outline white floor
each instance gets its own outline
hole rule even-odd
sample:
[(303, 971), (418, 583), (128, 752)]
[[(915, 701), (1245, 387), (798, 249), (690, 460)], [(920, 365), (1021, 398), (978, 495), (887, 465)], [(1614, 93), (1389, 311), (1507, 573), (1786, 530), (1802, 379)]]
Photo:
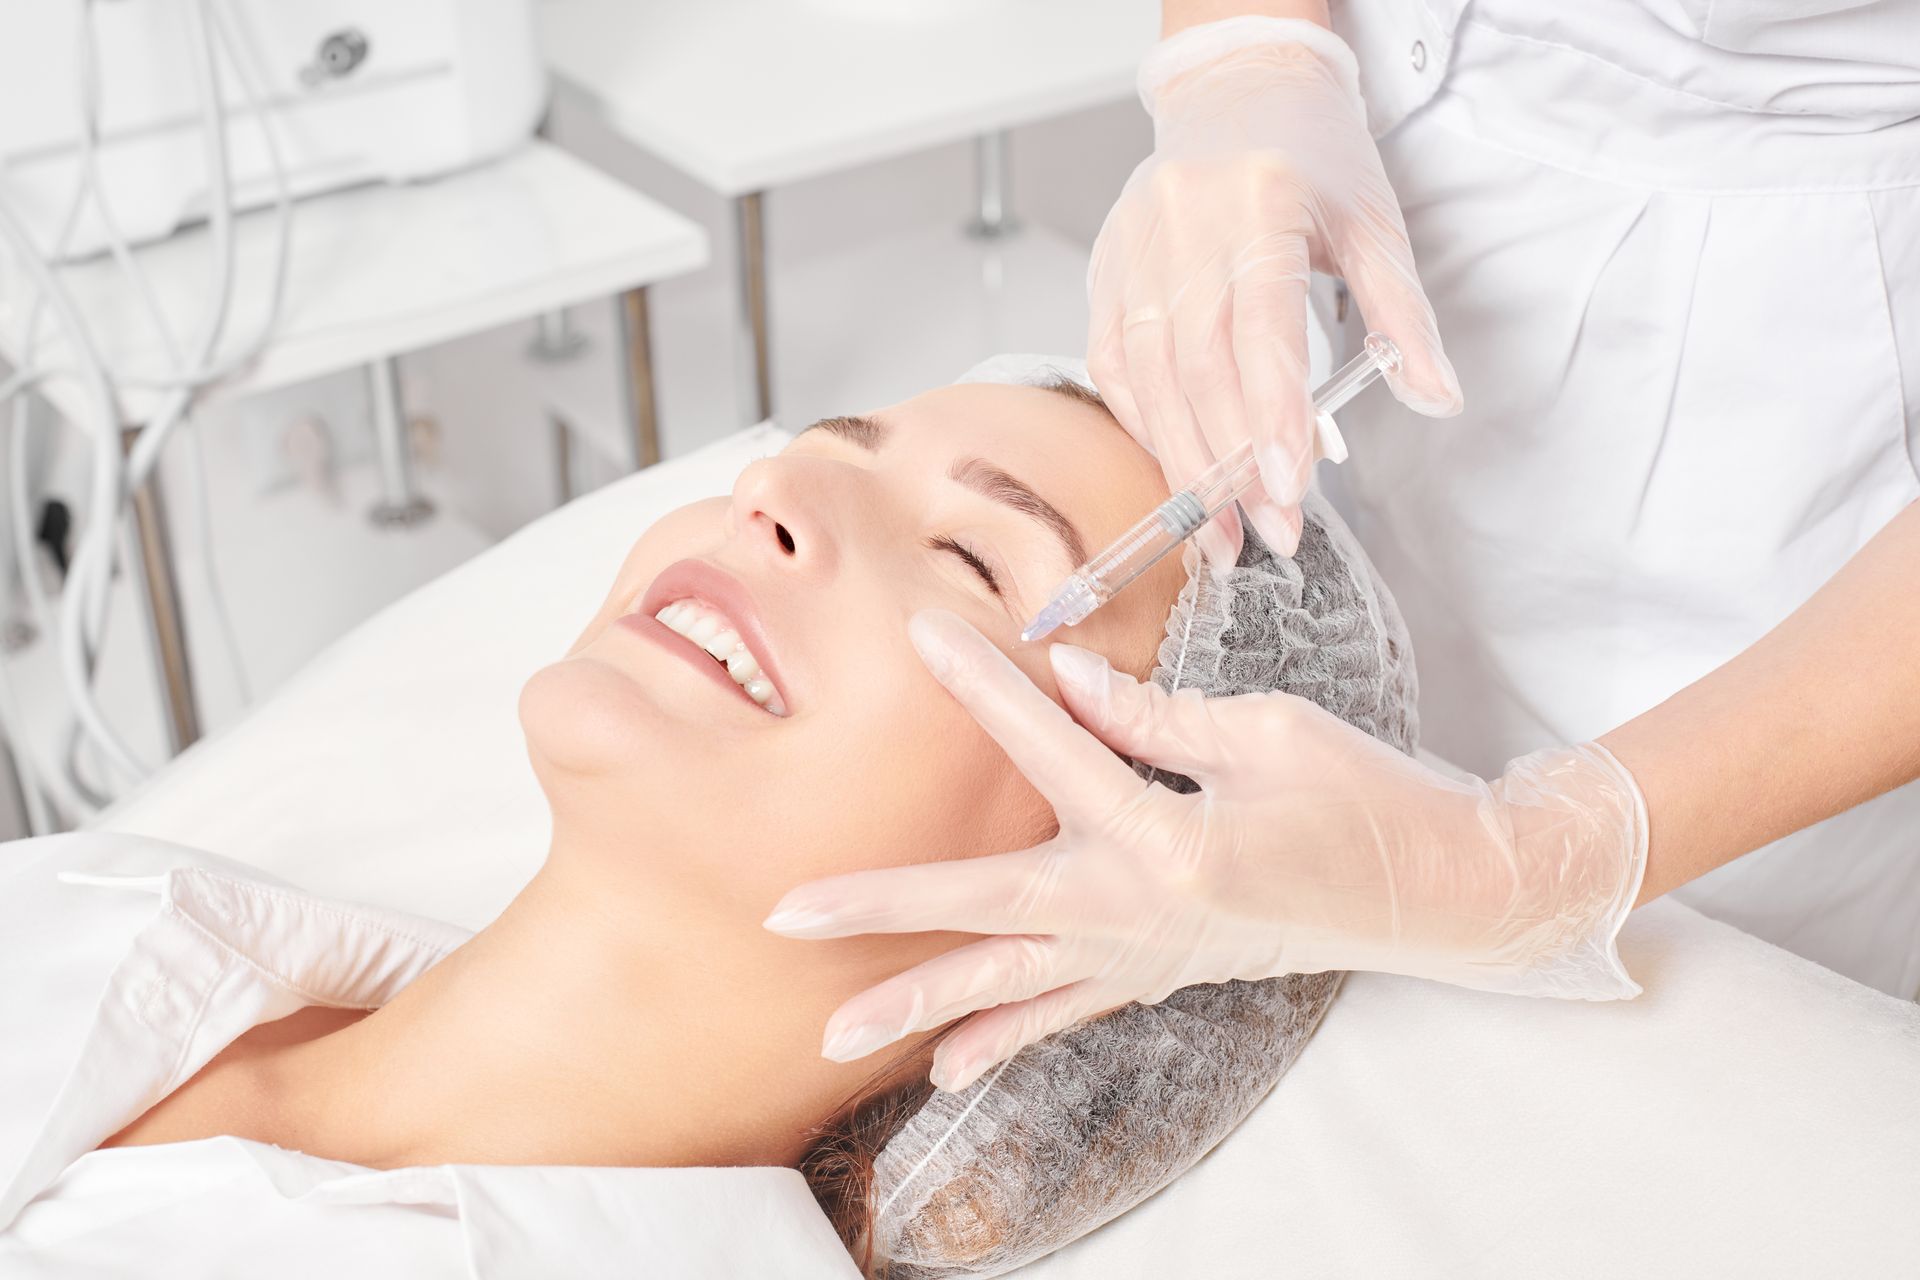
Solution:
[[(213, 607), (188, 455), (174, 449), (166, 474), (198, 695), (208, 732), (234, 722), (252, 698), (266, 697), (328, 643), (377, 611), (550, 508), (559, 492), (549, 411), (564, 413), (588, 446), (580, 470), (589, 480), (612, 478), (625, 451), (612, 304), (578, 309), (572, 321), (588, 342), (579, 359), (556, 366), (529, 357), (533, 324), (515, 325), (408, 357), (403, 363), (407, 407), (416, 420), (421, 486), (439, 507), (435, 518), (411, 530), (376, 529), (365, 515), (375, 496), (364, 385), (356, 375), (324, 379), (212, 415), (201, 425), (212, 565), (224, 590), (236, 653)], [(1025, 226), (1009, 238), (982, 242), (965, 234), (973, 183), (971, 148), (950, 148), (767, 195), (775, 411), (779, 420), (799, 426), (822, 415), (880, 406), (950, 379), (984, 356), (1011, 349), (1075, 355), (1083, 346), (1085, 253), (1102, 211), (1146, 140), (1131, 107), (1086, 114), (1016, 136), (1014, 205)], [(652, 318), (663, 444), (670, 457), (743, 425), (750, 415), (739, 401), (731, 226), (726, 205), (577, 120), (555, 131), (558, 140), (624, 179), (708, 222), (717, 250), (715, 267), (653, 289)], [(116, 726), (150, 760), (167, 754), (152, 666), (133, 620), (131, 592), (122, 583), (98, 681), (99, 700)], [(7, 659), (14, 695), (43, 770), (56, 756), (63, 702), (48, 646), (33, 643)], [(19, 816), (0, 792), (0, 836), (22, 833)], [(315, 441), (329, 446), (331, 466), (312, 461)], [(20, 600), (7, 600), (8, 621), (23, 620)], [(294, 439), (304, 440), (308, 463), (296, 464)]]

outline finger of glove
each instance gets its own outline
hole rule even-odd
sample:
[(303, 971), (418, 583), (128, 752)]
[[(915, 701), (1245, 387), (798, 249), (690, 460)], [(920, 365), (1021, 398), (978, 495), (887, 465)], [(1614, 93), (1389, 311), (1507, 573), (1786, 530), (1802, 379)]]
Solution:
[(999, 1006), (974, 1015), (941, 1041), (935, 1052), (930, 1077), (935, 1086), (950, 1092), (959, 1092), (1028, 1045), (1125, 1001), (1114, 997), (1105, 985), (1088, 981), (1062, 987), (1025, 1001)]
[(1006, 655), (955, 614), (932, 608), (915, 614), (908, 624), (909, 637), (932, 674), (1005, 751), (1013, 763), (1051, 805), (1063, 824), (1077, 817), (1097, 816), (1129, 798), (1138, 788), (1138, 778), (1040, 690)]
[(1442, 417), (1458, 414), (1464, 405), (1458, 378), (1442, 346), (1434, 311), (1419, 281), (1397, 204), (1388, 188), (1381, 197), (1360, 203), (1349, 215), (1347, 233), (1339, 249), (1340, 268), (1369, 329), (1383, 333), (1395, 343), (1402, 356), (1401, 369), (1387, 379), (1397, 398), (1409, 407), (1427, 416)]
[(1303, 239), (1293, 238), (1237, 281), (1233, 301), (1233, 342), (1261, 480), (1242, 500), (1263, 538), (1280, 555), (1291, 555), (1297, 547), (1300, 518), (1298, 508), (1311, 480), (1315, 430), (1308, 371), (1306, 312), (1308, 249)]
[(826, 939), (866, 934), (947, 931), (992, 934), (1055, 932), (1065, 921), (1061, 917), (1063, 866), (1056, 840), (1026, 850), (861, 871), (806, 882), (786, 892), (762, 925), (769, 930), (795, 939)]
[(992, 937), (951, 950), (881, 983), (847, 1001), (827, 1020), (822, 1055), (836, 1062), (861, 1058), (907, 1035), (931, 1029), (965, 1015), (1004, 1004), (1020, 1002), (1088, 976), (1098, 966), (1052, 936), (1028, 934)]
[(1216, 579), (1222, 577), (1237, 564), (1243, 544), (1243, 527), (1236, 506), (1227, 506), (1192, 536), (1204, 556), (1207, 569)]
[[(1177, 377), (1171, 324), (1164, 316), (1129, 322), (1123, 337), (1130, 383), (1170, 489), (1179, 490), (1192, 482), (1217, 461)], [(1193, 535), (1215, 569), (1235, 564), (1240, 550), (1240, 526), (1230, 507)]]
[(1086, 350), (1089, 375), (1110, 412), (1134, 440), (1157, 457), (1157, 448), (1142, 418), (1128, 372), (1123, 338), (1129, 292), (1138, 286), (1139, 253), (1133, 185), (1131, 180), (1102, 226), (1088, 264), (1089, 329)]
[(1116, 752), (1159, 769), (1178, 772), (1203, 781), (1216, 770), (1224, 748), (1207, 700), (1191, 692), (1170, 695), (1152, 683), (1143, 683), (1113, 669), (1104, 656), (1075, 646), (1055, 643), (1049, 655), (1068, 710), (1095, 737)]
[[(1182, 389), (1212, 460), (1224, 459), (1251, 442), (1250, 425), (1239, 373), (1234, 361), (1229, 309), (1224, 305), (1212, 309), (1209, 324), (1183, 332), (1176, 325), (1175, 358)], [(1212, 568), (1217, 572), (1236, 564), (1243, 541), (1238, 509), (1230, 507), (1195, 535)]]
[(1105, 316), (1096, 313), (1090, 324), (1087, 363), (1089, 375), (1104, 404), (1127, 433), (1151, 455), (1158, 459), (1158, 450), (1143, 421), (1132, 388), (1127, 369), (1121, 320), (1117, 313)]
[(1175, 366), (1179, 384), (1211, 459), (1222, 459), (1251, 444), (1253, 439), (1236, 356), (1231, 293), (1223, 291), (1217, 301), (1203, 308), (1196, 299), (1183, 306), (1172, 326)]
[(1243, 497), (1241, 503), (1246, 519), (1253, 524), (1262, 541), (1278, 555), (1291, 556), (1297, 549), (1303, 526), (1303, 511), (1299, 505), (1283, 507), (1267, 500), (1250, 500), (1251, 494)]

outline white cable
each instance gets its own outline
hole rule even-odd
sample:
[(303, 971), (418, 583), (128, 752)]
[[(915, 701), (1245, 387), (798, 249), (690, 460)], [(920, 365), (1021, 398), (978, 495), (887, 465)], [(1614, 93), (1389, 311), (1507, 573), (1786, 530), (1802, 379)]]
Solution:
[[(27, 314), (20, 342), (22, 367), (8, 395), (0, 395), (0, 406), (14, 396), (9, 445), (12, 510), (14, 515), (16, 557), (30, 617), (50, 652), (58, 653), (57, 624), (41, 586), (30, 514), (32, 502), (28, 486), (28, 408), (23, 392), (54, 371), (34, 368), (40, 325), (50, 299), (44, 292), (36, 294)], [(90, 107), (94, 76), (92, 27), (83, 4), (76, 25), (76, 58), (83, 115)], [(76, 176), (75, 185), (55, 238), (53, 256), (62, 256), (76, 228), (89, 188), (84, 166)], [(39, 770), (38, 784), (53, 792), (56, 803), (62, 802), (64, 771), (56, 760), (53, 768)], [(33, 753), (32, 743), (16, 737), (16, 761)], [(68, 372), (68, 376), (84, 383), (84, 375)]]
[[(252, 362), (274, 337), (283, 309), (290, 248), (292, 197), (284, 158), (268, 116), (264, 95), (220, 6), (210, 4), (204, 13), (236, 73), (248, 108), (258, 123), (274, 181), (276, 220), (273, 277), (265, 316), (253, 337), (228, 359), (186, 371), (179, 345), (150, 281), (121, 232), (111, 210), (97, 164), (96, 101), (83, 102), (83, 135), (86, 169), (114, 259), (135, 289), (174, 369), (169, 377), (138, 379), (116, 374), (116, 384), (123, 387), (161, 388), (192, 392)], [(186, 512), (194, 556), (205, 578), (208, 602), (243, 706), (252, 703), (252, 693), (243, 655), (216, 563), (206, 468), (198, 424), (184, 410), (178, 428), (188, 455)], [(140, 484), (144, 475), (136, 462), (129, 486)], [(221, 202), (231, 211), (231, 197)]]
[(60, 377), (72, 377), (72, 371), (59, 367), (43, 366), (18, 371), (0, 384), (0, 405), (5, 405), (17, 395), (22, 395), (40, 382)]
[[(157, 376), (126, 372), (114, 375), (118, 387), (144, 390), (197, 389), (219, 381), (254, 361), (272, 340), (282, 317), (289, 271), (293, 200), (290, 180), (278, 138), (270, 123), (267, 97), (222, 4), (213, 3), (207, 9), (213, 31), (234, 70), (249, 112), (258, 122), (274, 183), (275, 236), (274, 265), (266, 314), (254, 336), (235, 353), (217, 362), (189, 371), (181, 370), (172, 335), (136, 257), (124, 251), (124, 240), (115, 246), (115, 257), (140, 288), (151, 318), (167, 343), (175, 368), (171, 375)], [(95, 182), (96, 197), (105, 214), (105, 191)], [(110, 220), (107, 224), (111, 238), (121, 240)]]
[(0, 736), (10, 757), (26, 811), (24, 815), (29, 834), (37, 836), (53, 833), (59, 827), (48, 806), (39, 768), (32, 758), (32, 751), (19, 710), (11, 676), (6, 663), (0, 661)]
[[(214, 30), (240, 83), (247, 106), (258, 124), (274, 181), (276, 222), (274, 268), (266, 314), (254, 339), (224, 366), (209, 373), (210, 381), (225, 377), (228, 371), (250, 363), (272, 342), (282, 319), (291, 252), (292, 189), (280, 145), (268, 115), (267, 99), (222, 3), (210, 7)], [(243, 707), (253, 704), (253, 690), (215, 558), (211, 501), (199, 424), (190, 419), (182, 436), (190, 451), (188, 507), (193, 516), (195, 550), (205, 576), (209, 603), (222, 636), (232, 675)]]
[[(14, 396), (22, 397), (13, 401), (11, 452), (12, 505), (17, 530), (24, 531), (16, 540), (16, 550), (32, 619), (43, 635), (50, 635), (55, 624), (32, 558), (31, 495), (27, 489), (27, 448), (28, 408), (23, 393), (37, 382), (66, 372), (35, 367), (40, 325), (49, 299), (44, 293), (38, 293), (28, 311), (21, 341), (22, 367), (10, 392), (0, 394), (0, 405)], [(92, 91), (96, 81), (92, 30), (84, 3), (77, 23), (76, 60), (78, 64), (83, 115), (91, 109)], [(85, 164), (81, 166), (54, 241), (53, 258), (60, 258), (74, 234), (90, 187)]]
[[(93, 421), (78, 424), (93, 438), (94, 461), (87, 527), (81, 538), (60, 603), (57, 639), (61, 673), (75, 715), (112, 770), (135, 782), (148, 772), (138, 754), (119, 735), (96, 703), (91, 686), (92, 657), (105, 626), (109, 605), (117, 519), (125, 495), (146, 479), (171, 428), (179, 421), (192, 391), (184, 387), (171, 391), (134, 439), (134, 447), (123, 465), (115, 409), (107, 372), (70, 296), (9, 211), (0, 207), (0, 227), (79, 354), (93, 394)], [(206, 365), (225, 325), (232, 274), (231, 195), (213, 44), (203, 0), (192, 0), (185, 6), (192, 66), (201, 102), (209, 182), (213, 285), (207, 315), (192, 358), (194, 367)], [(91, 145), (94, 130), (84, 129), (83, 145)], [(83, 66), (91, 75), (91, 55)]]
[[(20, 716), (8, 662), (0, 654), (0, 738), (4, 738), (21, 791), (29, 834), (42, 835), (55, 831), (58, 825), (48, 807), (41, 771), (34, 760), (31, 739)], [(28, 514), (17, 506), (13, 513), (13, 533), (18, 550), (17, 557), (23, 576), (39, 571), (31, 549), (37, 544)], [(0, 407), (52, 374), (50, 370), (24, 369), (0, 384)]]
[[(93, 508), (61, 602), (61, 666), (70, 699), (86, 731), (114, 767), (123, 771), (138, 758), (108, 721), (94, 699), (87, 659), (103, 635), (109, 609), (118, 502), (107, 506)], [(192, 368), (207, 364), (224, 328), (230, 303), (233, 260), (231, 192), (214, 49), (203, 0), (188, 0), (183, 9), (189, 29), (189, 54), (201, 106), (209, 190), (209, 220), (212, 244), (208, 311), (190, 357)], [(183, 415), (194, 391), (185, 386), (166, 392), (159, 408), (134, 435), (116, 498), (146, 482), (171, 431)], [(130, 781), (138, 781), (147, 771), (136, 766)]]
[[(100, 81), (91, 0), (80, 0), (81, 172), (52, 256), (63, 256), (88, 193), (98, 202), (109, 249), (154, 326), (172, 369), (168, 376), (115, 378), (100, 359), (70, 294), (9, 213), (0, 227), (37, 289), (21, 350), (30, 366), (41, 317), (48, 308), (67, 335), (81, 366), (73, 373), (89, 394), (79, 427), (93, 445), (88, 521), (72, 563), (55, 622), (39, 585), (31, 538), (23, 547), (28, 595), (42, 629), (57, 653), (75, 725), (102, 756), (110, 774), (134, 781), (147, 772), (137, 754), (115, 731), (93, 697), (91, 674), (110, 610), (118, 521), (126, 496), (151, 475), (173, 430), (187, 424), (191, 521), (215, 613), (244, 698), (250, 699), (232, 622), (214, 563), (204, 458), (187, 413), (198, 391), (256, 359), (271, 341), (283, 313), (290, 254), (292, 196), (284, 159), (259, 81), (226, 12), (211, 0), (186, 0), (183, 8), (206, 148), (211, 249), (208, 306), (194, 348), (184, 356), (148, 278), (118, 227), (100, 178), (97, 92)], [(234, 281), (233, 197), (217, 59), (223, 49), (240, 80), (241, 93), (259, 125), (274, 179), (276, 220), (274, 266), (266, 314), (257, 332), (227, 359), (214, 360), (229, 318)], [(159, 390), (163, 396), (123, 457), (114, 387)], [(70, 737), (56, 798), (67, 806), (94, 807), (100, 802), (76, 765), (83, 741)], [(26, 405), (15, 403), (13, 441), (16, 527), (27, 526)], [(0, 404), (52, 372), (28, 367), (0, 388)]]
[[(70, 296), (37, 251), (10, 209), (0, 202), (0, 239), (6, 240), (68, 338), (78, 365), (85, 400), (75, 425), (92, 436), (94, 451), (89, 507), (95, 531), (103, 522), (109, 530), (121, 504), (123, 475), (114, 402), (106, 369)], [(135, 754), (126, 749), (87, 696), (73, 708), (101, 744), (113, 766), (137, 781), (146, 771)], [(72, 576), (104, 552), (111, 560), (111, 541), (83, 536), (60, 611), (61, 627), (73, 633), (61, 639), (84, 641), (84, 629), (79, 625), (81, 596), (72, 589)], [(73, 643), (60, 644), (62, 674), (71, 692), (75, 684), (86, 684), (86, 653)]]
[[(92, 435), (92, 499), (89, 511), (89, 533), (103, 523), (110, 532), (106, 539), (84, 536), (69, 570), (57, 623), (41, 592), (27, 543), (23, 572), (27, 593), (67, 686), (76, 722), (100, 741), (110, 763), (136, 781), (146, 771), (135, 753), (117, 738), (90, 695), (96, 639), (106, 624), (104, 600), (88, 626), (75, 623), (82, 612), (70, 606), (86, 604), (84, 569), (104, 550), (103, 581), (110, 581), (113, 556), (111, 529), (117, 522), (124, 495), (119, 419), (107, 372), (71, 299), (49, 265), (27, 244), (18, 249), (23, 266), (41, 287), (28, 320), (23, 349), (29, 361), (38, 343), (38, 323), (47, 305), (62, 316), (89, 378), (107, 385), (105, 418), (77, 426)], [(90, 0), (83, 0), (79, 8), (77, 61), (82, 160), (74, 194), (54, 246), (55, 259), (65, 254), (87, 194), (100, 195), (93, 184), (97, 170), (90, 152), (98, 144), (93, 122), (98, 84), (97, 57)], [(20, 511), (29, 505), (26, 493), (25, 405), (19, 402), (14, 415), (15, 505)], [(73, 790), (84, 791), (84, 782), (75, 774), (68, 778)], [(105, 219), (111, 228), (111, 209), (104, 210)]]
[[(84, 820), (101, 810), (103, 803), (70, 766), (73, 745), (50, 755), (28, 734), (19, 710), (9, 662), (0, 657), (0, 719), (22, 788), (31, 833), (48, 834), (64, 828), (63, 818)], [(25, 399), (20, 400), (12, 420), (14, 430), (8, 444), (15, 499), (10, 505), (17, 563), (32, 618), (49, 650), (50, 610), (39, 580), (38, 543), (23, 479), (27, 456), (24, 445)], [(57, 377), (77, 377), (71, 370), (43, 367), (21, 371), (0, 385), (0, 405), (41, 383)], [(79, 739), (78, 722), (70, 719), (69, 739)]]
[[(188, 0), (183, 9), (189, 26), (189, 48), (201, 101), (209, 190), (209, 224), (211, 240), (211, 285), (209, 308), (191, 365), (196, 368), (208, 365), (225, 327), (231, 305), (234, 256), (232, 194), (216, 57), (205, 0)], [(128, 461), (128, 487), (137, 487), (151, 473), (168, 434), (184, 414), (197, 385), (187, 384), (172, 389), (159, 410), (138, 430)]]
[[(72, 299), (10, 211), (0, 203), (0, 236), (10, 243), (22, 269), (39, 289), (22, 346), (29, 359), (37, 342), (39, 321), (47, 308), (67, 332), (85, 401), (75, 426), (92, 437), (91, 512), (106, 514), (109, 525), (120, 507), (122, 474), (117, 415), (109, 374)], [(101, 737), (109, 762), (136, 780), (144, 773), (139, 759), (119, 743), (89, 697), (73, 709), (84, 725)], [(67, 620), (73, 595), (62, 596), (61, 627), (45, 629), (61, 659), (61, 675), (71, 690), (77, 680), (84, 687), (90, 674), (90, 655), (82, 648), (77, 672), (68, 661), (70, 646), (58, 643), (64, 630), (81, 631)], [(85, 83), (91, 85), (91, 28), (84, 8), (81, 14), (81, 71)], [(83, 174), (60, 235), (61, 249), (71, 234), (87, 189)], [(16, 431), (24, 431), (24, 404), (16, 404)], [(31, 600), (37, 593), (37, 580), (29, 576), (27, 587)], [(81, 557), (98, 554), (83, 540), (80, 551)]]
[(0, 735), (4, 735), (6, 751), (11, 758), (25, 811), (24, 816), (29, 834), (35, 836), (51, 834), (59, 829), (42, 787), (39, 770), (32, 760), (27, 737), (23, 732), (11, 678), (0, 662)]
[(111, 802), (111, 797), (93, 789), (81, 769), (81, 756), (89, 743), (77, 720), (70, 723), (61, 768), (58, 774), (72, 799), (71, 803), (80, 811), (91, 817), (105, 810)]
[(135, 262), (131, 248), (120, 228), (99, 169), (98, 94), (98, 49), (92, 14), (95, 0), (82, 0), (82, 55), (79, 82), (80, 153), (82, 190), (90, 191), (105, 233), (109, 252), (125, 276), (130, 280), (176, 372), (184, 364), (176, 339), (166, 321), (150, 280)]

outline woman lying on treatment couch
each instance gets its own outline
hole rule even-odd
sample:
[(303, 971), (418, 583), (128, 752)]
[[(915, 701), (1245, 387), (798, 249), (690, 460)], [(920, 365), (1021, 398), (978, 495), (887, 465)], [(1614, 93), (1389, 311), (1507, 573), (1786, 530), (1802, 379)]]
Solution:
[[(741, 474), (730, 497), (686, 505), (646, 529), (572, 651), (528, 680), (519, 707), (532, 764), (552, 808), (552, 841), (543, 868), (496, 921), (469, 940), (395, 926), (341, 925), (351, 911), (277, 886), (206, 908), (229, 928), (213, 978), (181, 955), (151, 946), (123, 1017), (88, 1041), (78, 1063), (22, 1042), (0, 1053), (0, 1172), (27, 1171), (0, 1203), (0, 1262), (11, 1244), (47, 1268), (82, 1267), (102, 1198), (150, 1203), (156, 1181), (180, 1196), (206, 1169), (170, 1164), (159, 1147), (227, 1137), (370, 1171), (450, 1166), (800, 1166), (856, 1256), (872, 1258), (873, 1158), (927, 1097), (925, 1039), (904, 1057), (835, 1064), (819, 1053), (826, 1017), (849, 996), (966, 940), (957, 934), (887, 935), (824, 943), (786, 940), (761, 928), (770, 906), (795, 883), (842, 871), (1027, 847), (1052, 830), (1052, 813), (991, 739), (935, 682), (911, 648), (906, 619), (928, 606), (952, 610), (998, 643), (1042, 689), (1054, 689), (1044, 647), (1017, 645), (1017, 630), (1065, 573), (1166, 494), (1158, 468), (1087, 392), (1061, 381), (1045, 387), (974, 384), (940, 388), (869, 416), (827, 419)], [(1153, 671), (1186, 573), (1172, 557), (1071, 636), (1141, 678)], [(71, 912), (80, 936), (102, 888), (55, 881), (69, 837), (44, 841), (0, 883), (0, 901)], [(226, 1245), (159, 1214), (141, 1220), (152, 1248), (185, 1257)], [(120, 1166), (110, 1191), (75, 1181), (76, 1160), (93, 1150), (151, 1157)], [(93, 1110), (44, 1113), (52, 1095), (16, 1083), (85, 1077)], [(58, 960), (9, 953), (0, 935), (0, 956), (17, 981)], [(209, 857), (215, 887), (250, 876), (242, 867)]]

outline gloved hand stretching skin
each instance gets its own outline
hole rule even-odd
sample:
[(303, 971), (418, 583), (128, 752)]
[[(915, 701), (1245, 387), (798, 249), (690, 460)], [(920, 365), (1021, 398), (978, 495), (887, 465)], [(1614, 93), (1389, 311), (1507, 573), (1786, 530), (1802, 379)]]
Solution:
[[(1368, 130), (1353, 54), (1335, 34), (1306, 20), (1242, 17), (1191, 28), (1161, 42), (1142, 64), (1139, 90), (1156, 126), (1155, 152), (1134, 171), (1104, 223), (1090, 262), (1088, 367), (1106, 402), (1129, 432), (1159, 458), (1171, 487), (1178, 488), (1251, 438), (1263, 482), (1240, 500), (1266, 541), (1285, 556), (1297, 543), (1313, 441), (1306, 328), (1309, 269), (1344, 276), (1368, 326), (1397, 343), (1406, 363), (1392, 383), (1396, 396), (1421, 413), (1445, 417), (1461, 410), (1461, 393), (1414, 266), (1401, 213)], [(1238, 552), (1239, 521), (1227, 514), (1197, 535), (1211, 562), (1231, 566)]]
[[(988, 935), (855, 996), (828, 1021), (825, 1055), (843, 1060), (864, 1055), (903, 1035), (974, 1014), (936, 1050), (934, 1082), (955, 1090), (1034, 1040), (1128, 1001), (1155, 1002), (1187, 984), (1342, 969), (1390, 971), (1508, 993), (1606, 1000), (1639, 994), (1617, 957), (1613, 939), (1637, 895), (1649, 843), (1645, 804), (1631, 775), (1598, 744), (1546, 751), (1514, 761), (1496, 782), (1448, 779), (1300, 698), (1275, 692), (1209, 700), (1136, 683), (1087, 651), (1056, 644), (1052, 664), (1073, 719), (1037, 690), (1005, 655), (955, 616), (930, 610), (915, 616), (910, 633), (928, 668), (988, 731), (1055, 808), (1061, 831), (1049, 842), (1023, 852), (851, 874), (798, 887), (783, 898), (767, 927), (799, 938), (947, 929)], [(1143, 782), (1113, 751), (1196, 779), (1195, 795)]]

